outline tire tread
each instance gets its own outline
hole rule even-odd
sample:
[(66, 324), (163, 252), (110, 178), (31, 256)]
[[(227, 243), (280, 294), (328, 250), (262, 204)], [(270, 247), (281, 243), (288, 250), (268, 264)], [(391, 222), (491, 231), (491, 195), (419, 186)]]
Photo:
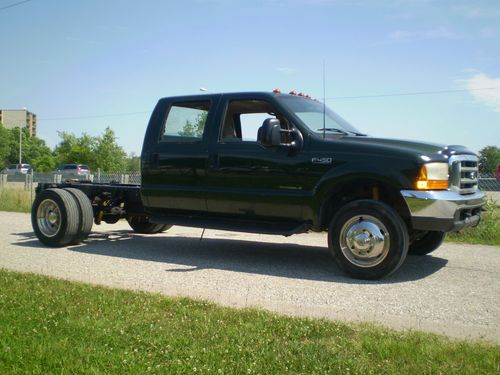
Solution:
[(79, 212), (80, 224), (79, 229), (77, 234), (71, 244), (76, 244), (80, 243), (86, 239), (90, 233), (93, 225), (93, 221), (94, 215), (92, 206), (90, 201), (86, 194), (80, 190), (75, 188), (65, 188), (64, 190), (70, 193), (74, 198), (77, 204)]

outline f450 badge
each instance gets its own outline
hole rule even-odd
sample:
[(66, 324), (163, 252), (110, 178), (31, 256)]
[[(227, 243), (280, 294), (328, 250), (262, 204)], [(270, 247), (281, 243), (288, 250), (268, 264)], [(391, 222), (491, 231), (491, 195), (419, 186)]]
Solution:
[(322, 157), (313, 157), (311, 161), (312, 161), (313, 164), (321, 164), (323, 165), (332, 164), (332, 158)]

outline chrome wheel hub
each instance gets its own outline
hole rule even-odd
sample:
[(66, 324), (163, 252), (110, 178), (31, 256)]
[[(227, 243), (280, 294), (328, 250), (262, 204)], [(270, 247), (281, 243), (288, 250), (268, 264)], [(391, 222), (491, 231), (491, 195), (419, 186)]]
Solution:
[(52, 237), (56, 235), (59, 231), (61, 226), (61, 213), (57, 203), (50, 199), (46, 199), (39, 204), (37, 211), (37, 219), (38, 227), (44, 236), (48, 237)]
[(51, 225), (55, 225), (57, 223), (58, 219), (58, 217), (56, 213), (52, 211), (48, 213), (48, 220)]
[(381, 263), (386, 257), (389, 251), (390, 243), (389, 233), (383, 223), (378, 219), (372, 216), (366, 215), (356, 215), (346, 222), (342, 228), (339, 239), (341, 249), (345, 257), (353, 264), (360, 267), (372, 267)]

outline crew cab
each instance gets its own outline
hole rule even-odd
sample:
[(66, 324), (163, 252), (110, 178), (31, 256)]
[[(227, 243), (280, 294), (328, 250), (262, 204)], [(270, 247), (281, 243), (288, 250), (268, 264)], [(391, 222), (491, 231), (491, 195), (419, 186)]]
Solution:
[(141, 185), (97, 184), (87, 181), (39, 184), (32, 212), (33, 228), (40, 241), (49, 246), (62, 246), (78, 243), (86, 239), (94, 223), (112, 223), (124, 218), (136, 232), (151, 234), (162, 232), (174, 225), (178, 225), (288, 236), (309, 231), (327, 231), (329, 249), (337, 265), (353, 278), (376, 279), (396, 272), (408, 254), (425, 255), (438, 248), (449, 231), (454, 231), (479, 224), (485, 194), (478, 189), (478, 157), (466, 147), (377, 138), (365, 135), (319, 101), (295, 92), (286, 95), (277, 90), (272, 92), (253, 92), (193, 95), (161, 98), (153, 111), (146, 131), (141, 156)]

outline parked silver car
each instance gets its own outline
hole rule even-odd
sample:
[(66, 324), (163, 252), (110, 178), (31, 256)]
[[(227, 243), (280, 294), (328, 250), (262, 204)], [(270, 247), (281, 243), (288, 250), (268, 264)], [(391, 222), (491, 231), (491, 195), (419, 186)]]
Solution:
[(80, 180), (84, 179), (88, 179), (91, 173), (90, 169), (87, 165), (81, 164), (64, 164), (51, 173), (61, 175), (63, 180), (68, 179), (76, 179)]
[(32, 168), (30, 164), (11, 164), (0, 172), (2, 174), (7, 174), (11, 175), (18, 174), (26, 174), (30, 172)]

